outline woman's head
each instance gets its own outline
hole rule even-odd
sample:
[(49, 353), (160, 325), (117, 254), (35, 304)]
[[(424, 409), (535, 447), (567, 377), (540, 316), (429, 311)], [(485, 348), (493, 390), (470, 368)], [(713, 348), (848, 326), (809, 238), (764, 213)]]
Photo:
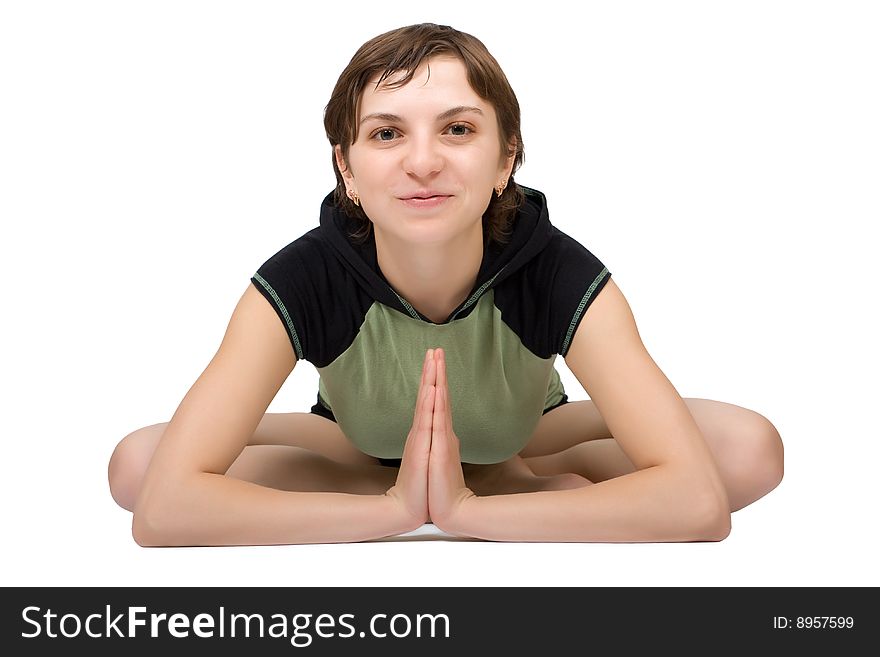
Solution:
[[(338, 79), (324, 114), (325, 131), (334, 148), (333, 163), (337, 184), (333, 199), (345, 212), (363, 223), (354, 236), (361, 240), (370, 233), (371, 219), (384, 229), (408, 231), (407, 223), (436, 217), (455, 217), (464, 226), (481, 216), (485, 238), (501, 242), (506, 241), (511, 221), (525, 197), (512, 178), (524, 160), (518, 101), (498, 63), (477, 38), (449, 27), (429, 23), (400, 28), (377, 36), (360, 47)], [(451, 195), (443, 204), (432, 210), (414, 210), (400, 199), (423, 189)], [(445, 111), (460, 107), (478, 108), (480, 112), (472, 110), (444, 116)], [(353, 203), (350, 193), (356, 192), (360, 205)]]

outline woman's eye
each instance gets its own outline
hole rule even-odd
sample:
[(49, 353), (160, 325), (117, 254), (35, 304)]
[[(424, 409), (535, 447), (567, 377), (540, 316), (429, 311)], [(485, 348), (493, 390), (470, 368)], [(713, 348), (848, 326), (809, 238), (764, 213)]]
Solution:
[[(391, 129), (381, 129), (375, 133), (374, 138), (379, 135), (397, 132), (395, 130)], [(381, 139), (380, 137), (379, 141), (387, 141), (389, 140)]]
[[(384, 139), (379, 136), (398, 133), (395, 129), (389, 128), (382, 128), (374, 133), (371, 138), (380, 141), (388, 142), (394, 139)], [(474, 131), (468, 126), (464, 124), (453, 124), (447, 128), (447, 131), (454, 129), (463, 129), (464, 132), (453, 133), (453, 136), (461, 137), (469, 134)]]

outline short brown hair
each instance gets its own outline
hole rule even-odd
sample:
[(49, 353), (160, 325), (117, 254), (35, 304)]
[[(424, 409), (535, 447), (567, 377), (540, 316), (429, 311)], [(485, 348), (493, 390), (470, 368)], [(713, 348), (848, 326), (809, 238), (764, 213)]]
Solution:
[[(502, 156), (506, 158), (513, 154), (507, 146), (516, 140), (515, 160), (508, 183), (500, 197), (494, 192), (483, 216), (484, 240), (506, 243), (509, 239), (511, 226), (517, 210), (526, 201), (523, 192), (513, 180), (513, 175), (524, 162), (524, 156), (519, 103), (505, 75), (496, 60), (481, 41), (471, 35), (448, 26), (431, 23), (423, 23), (395, 29), (372, 38), (359, 48), (338, 79), (324, 113), (324, 127), (331, 146), (340, 145), (344, 162), (348, 161), (349, 148), (358, 138), (358, 120), (361, 94), (371, 78), (381, 71), (376, 88), (392, 73), (405, 70), (406, 76), (387, 87), (397, 88), (408, 83), (422, 62), (436, 55), (449, 55), (459, 58), (466, 68), (468, 82), (477, 95), (492, 104), (496, 111)], [(345, 184), (334, 155), (332, 161), (337, 181), (333, 200), (349, 216), (360, 220), (361, 226), (351, 237), (362, 243), (369, 235), (372, 224), (360, 206), (356, 206), (347, 195)]]

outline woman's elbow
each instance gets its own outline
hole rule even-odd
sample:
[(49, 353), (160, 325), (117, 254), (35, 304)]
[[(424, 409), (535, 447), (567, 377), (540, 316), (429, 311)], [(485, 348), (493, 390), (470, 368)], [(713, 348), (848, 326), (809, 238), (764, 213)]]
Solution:
[(142, 547), (161, 547), (180, 546), (185, 544), (184, 528), (187, 523), (180, 518), (179, 504), (169, 501), (168, 496), (150, 496), (142, 494), (133, 511), (132, 524), (132, 536), (135, 542)]
[(725, 499), (718, 499), (713, 495), (705, 495), (706, 502), (703, 506), (698, 523), (696, 539), (700, 541), (710, 541), (717, 542), (725, 539), (731, 534), (732, 523), (729, 505)]
[(166, 532), (162, 531), (163, 524), (161, 520), (161, 514), (154, 509), (140, 503), (134, 510), (132, 520), (132, 536), (135, 542), (142, 547), (157, 547), (170, 545)]

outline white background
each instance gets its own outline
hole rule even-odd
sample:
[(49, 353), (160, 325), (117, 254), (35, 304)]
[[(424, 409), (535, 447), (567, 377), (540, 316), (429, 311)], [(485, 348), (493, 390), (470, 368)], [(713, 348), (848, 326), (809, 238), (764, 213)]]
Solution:
[[(472, 2), (425, 10), (410, 2), (336, 2), (309, 7), (293, 2), (6, 2), (0, 5), (0, 200), (2, 235), (3, 544), (0, 578), (9, 585), (879, 585), (876, 559), (878, 438), (877, 403), (876, 223), (880, 220), (880, 22), (875, 2)], [(382, 32), (425, 20), (452, 26), (481, 38), (505, 71), (521, 103), (526, 162), (515, 179), (547, 193), (552, 222), (602, 258), (631, 303), (646, 347), (682, 396), (718, 399), (756, 410), (772, 420), (785, 440), (786, 474), (779, 488), (733, 516), (733, 533), (721, 543), (637, 544), (531, 544), (431, 540), (271, 547), (144, 549), (131, 540), (129, 515), (109, 495), (105, 468), (116, 442), (136, 428), (167, 420), (217, 349), (234, 306), (260, 263), (317, 223), (319, 203), (335, 184), (322, 118), (333, 84), (359, 45)], [(301, 362), (269, 408), (270, 412), (307, 411), (314, 401), (318, 373)], [(557, 364), (572, 400), (587, 396), (559, 357)]]

